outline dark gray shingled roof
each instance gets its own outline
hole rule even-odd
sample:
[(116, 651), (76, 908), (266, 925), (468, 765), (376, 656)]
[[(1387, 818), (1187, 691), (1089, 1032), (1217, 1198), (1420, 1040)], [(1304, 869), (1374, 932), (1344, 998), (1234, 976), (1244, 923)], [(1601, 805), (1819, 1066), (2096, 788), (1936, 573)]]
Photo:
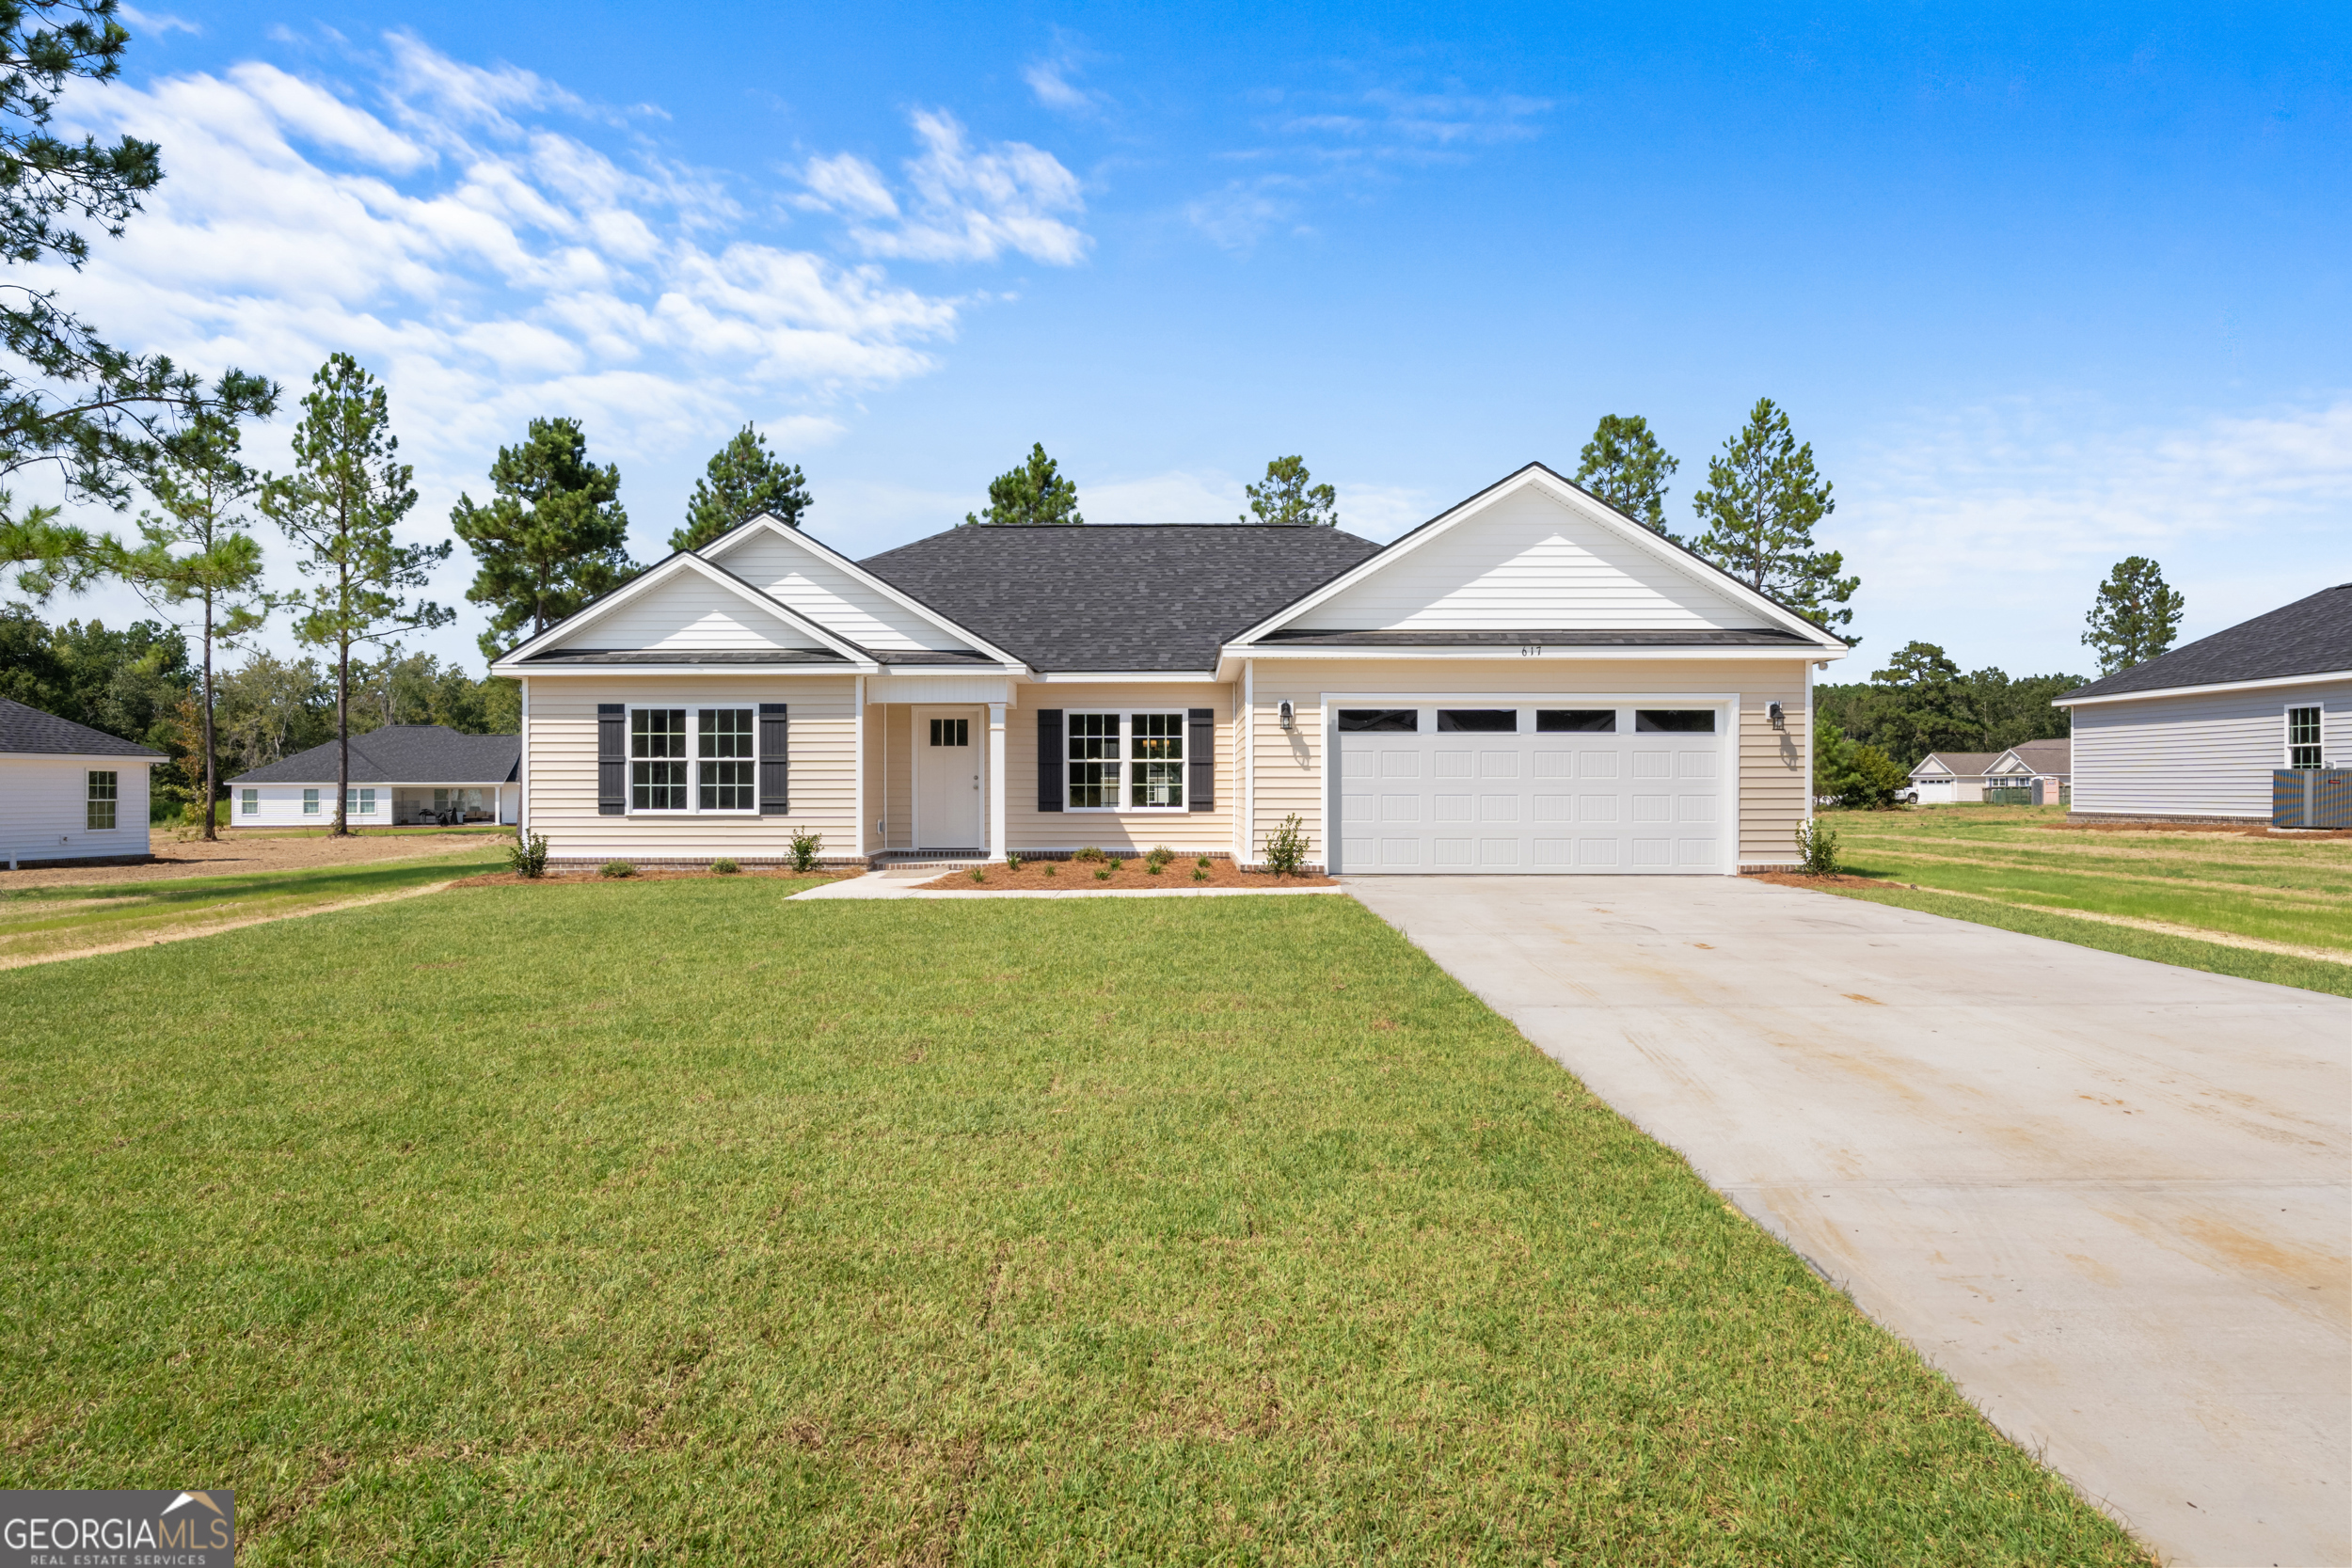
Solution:
[(0, 699), (0, 753), (56, 755), (102, 755), (162, 760), (164, 754), (144, 746), (56, 716), (13, 700)]
[[(515, 782), (518, 772), (519, 736), (516, 735), (469, 736), (439, 725), (391, 726), (350, 736), (352, 784), (477, 784)], [(330, 741), (227, 781), (232, 784), (334, 783), (338, 773), (338, 744)]]
[(1215, 668), (1221, 643), (1379, 550), (1373, 542), (1331, 528), (1228, 525), (1092, 526), (1068, 527), (958, 527), (864, 560), (860, 565), (1040, 671), (1207, 671)]
[(2352, 671), (2352, 582), (2335, 586), (2063, 694), (2057, 701)]

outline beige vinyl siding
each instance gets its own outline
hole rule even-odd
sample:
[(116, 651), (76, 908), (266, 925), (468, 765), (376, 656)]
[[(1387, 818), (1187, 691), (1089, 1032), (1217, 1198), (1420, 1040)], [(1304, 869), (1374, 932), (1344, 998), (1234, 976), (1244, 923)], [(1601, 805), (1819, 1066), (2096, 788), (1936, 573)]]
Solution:
[(868, 648), (894, 650), (962, 648), (967, 645), (830, 562), (762, 530), (726, 551), (709, 555), (714, 562), (850, 641)]
[(1763, 618), (1546, 494), (1527, 489), (1500, 501), (1289, 623), (1295, 627), (1325, 629), (1407, 629), (1728, 628), (1759, 626)]
[[(1259, 660), (1254, 684), (1257, 779), (1248, 859), (1253, 861), (1288, 812), (1300, 816), (1319, 863), (1324, 850), (1322, 692), (1413, 693), (1479, 692), (1571, 696), (1580, 692), (1731, 693), (1739, 697), (1739, 861), (1744, 865), (1780, 865), (1796, 861), (1795, 832), (1808, 810), (1804, 743), (1810, 721), (1805, 706), (1804, 661), (1598, 660), (1547, 657), (1540, 659)], [(1279, 703), (1286, 698), (1295, 705), (1296, 728), (1287, 735), (1279, 728)], [(1772, 700), (1785, 705), (1785, 725), (1775, 730), (1768, 718)]]
[[(1237, 689), (1218, 683), (1056, 684), (1020, 687), (1023, 706), (1008, 712), (1007, 837), (1015, 849), (1073, 849), (1084, 847), (1144, 850), (1162, 844), (1183, 852), (1228, 854), (1232, 847), (1236, 773), (1232, 724)], [(1212, 731), (1216, 738), (1215, 810), (1209, 812), (1136, 811), (1038, 812), (1038, 709), (1185, 712), (1207, 707), (1216, 716)]]
[(914, 749), (913, 705), (905, 704), (871, 705), (868, 709), (868, 729), (876, 748), (868, 753), (868, 773), (879, 775), (880, 813), (886, 824), (882, 847), (901, 850), (913, 848), (914, 786)]
[[(0, 756), (0, 866), (9, 860), (61, 860), (145, 855), (151, 852), (149, 831), (150, 760), (143, 757), (66, 757), (12, 754)], [(116, 828), (92, 831), (87, 826), (87, 773), (92, 770), (111, 770), (117, 775)]]
[[(594, 675), (529, 677), (528, 775), (530, 829), (547, 837), (551, 856), (560, 860), (782, 860), (795, 828), (820, 832), (828, 860), (850, 857), (857, 841), (855, 676), (790, 676), (765, 672), (739, 676), (633, 676), (598, 673)], [(599, 816), (597, 810), (597, 705), (739, 706), (779, 702), (789, 705), (789, 814), (786, 816)]]
[(765, 610), (738, 592), (687, 568), (670, 580), (647, 591), (643, 596), (563, 638), (555, 646), (566, 648), (718, 651), (820, 647), (820, 641), (778, 615)]
[(2285, 710), (2292, 705), (2323, 707), (2323, 760), (2352, 765), (2352, 679), (2084, 705), (2073, 708), (2072, 810), (2076, 814), (2269, 819), (2273, 770), (2286, 765)]

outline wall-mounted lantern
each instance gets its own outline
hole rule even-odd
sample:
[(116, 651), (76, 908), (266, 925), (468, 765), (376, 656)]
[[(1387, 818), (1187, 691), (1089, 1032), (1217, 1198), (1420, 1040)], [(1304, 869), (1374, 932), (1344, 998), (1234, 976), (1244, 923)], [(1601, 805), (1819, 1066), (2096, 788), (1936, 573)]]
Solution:
[(1279, 728), (1286, 733), (1294, 731), (1295, 726), (1295, 717), (1293, 704), (1288, 699), (1279, 703), (1278, 713)]
[(1783, 704), (1774, 700), (1768, 705), (1768, 715), (1770, 723), (1776, 729), (1785, 728), (1785, 712)]

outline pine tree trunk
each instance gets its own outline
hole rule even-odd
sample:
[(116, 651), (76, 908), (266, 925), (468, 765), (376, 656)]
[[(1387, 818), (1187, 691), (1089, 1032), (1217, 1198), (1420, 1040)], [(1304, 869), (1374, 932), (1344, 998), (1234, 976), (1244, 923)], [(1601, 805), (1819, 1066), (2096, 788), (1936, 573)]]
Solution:
[(205, 764), (203, 772), (202, 837), (207, 842), (217, 842), (215, 822), (216, 758), (213, 662), (214, 626), (212, 594), (206, 594), (203, 644), (203, 707), (202, 738), (205, 753)]
[(349, 772), (349, 640), (343, 637), (339, 642), (338, 685), (338, 733), (339, 748), (338, 801), (334, 831), (335, 836), (348, 836), (350, 832), (347, 814), (350, 796)]

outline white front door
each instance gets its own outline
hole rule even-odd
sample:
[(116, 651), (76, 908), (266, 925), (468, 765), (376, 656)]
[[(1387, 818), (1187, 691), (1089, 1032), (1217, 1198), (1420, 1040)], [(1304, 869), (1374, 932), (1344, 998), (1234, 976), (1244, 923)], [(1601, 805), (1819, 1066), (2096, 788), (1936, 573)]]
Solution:
[(1339, 722), (1340, 871), (1355, 873), (1722, 874), (1729, 868), (1727, 708), (1660, 700), (1653, 708), (1607, 700), (1555, 699), (1522, 706), (1355, 702), (1332, 698)]
[(983, 779), (982, 751), (987, 733), (986, 709), (975, 707), (919, 707), (914, 710), (914, 847), (925, 849), (977, 849), (982, 847)]

